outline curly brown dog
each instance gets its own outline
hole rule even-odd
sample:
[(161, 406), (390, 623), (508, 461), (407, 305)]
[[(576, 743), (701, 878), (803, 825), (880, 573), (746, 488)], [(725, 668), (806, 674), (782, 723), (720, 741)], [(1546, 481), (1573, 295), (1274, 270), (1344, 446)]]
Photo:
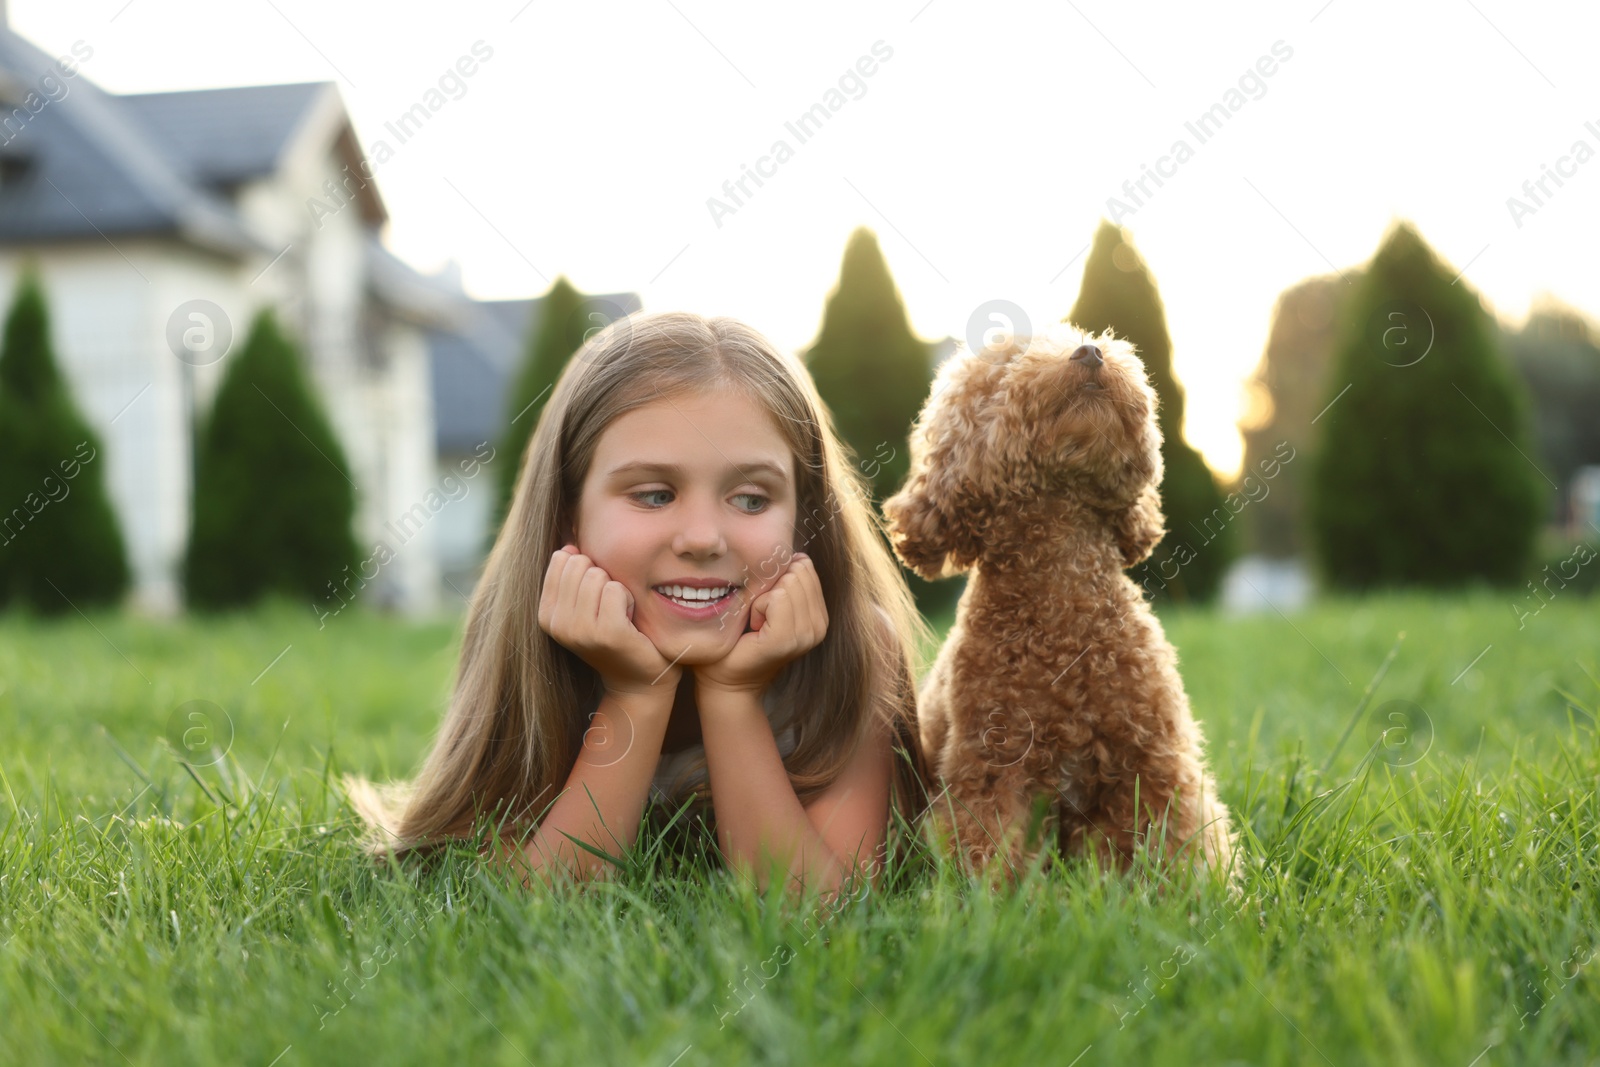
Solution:
[(962, 347), (941, 368), (911, 435), (911, 467), (905, 485), (883, 505), (894, 549), (910, 568), (931, 581), (975, 568), (958, 606), (954, 625), (919, 693), (920, 739), (947, 788), (934, 806), (936, 821), (974, 870), (1000, 855), (1012, 869), (1036, 850), (1027, 822), (1040, 811), (1063, 856), (1093, 850), (1103, 865), (1127, 871), (1139, 850), (1204, 859), (1232, 877), (1234, 842), (1227, 810), (1204, 763), (1202, 732), (1193, 719), (1172, 648), (1158, 620), (1123, 569), (1146, 559), (1165, 533), (1158, 489), (1163, 472), (1155, 393), (1131, 344), (1110, 335), (1092, 337), (1066, 324), (1034, 338), (1006, 338), (976, 354)]

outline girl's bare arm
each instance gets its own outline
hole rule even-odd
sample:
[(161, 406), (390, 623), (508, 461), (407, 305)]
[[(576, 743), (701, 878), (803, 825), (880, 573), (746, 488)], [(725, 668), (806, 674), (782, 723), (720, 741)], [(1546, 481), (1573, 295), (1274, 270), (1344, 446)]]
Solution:
[(578, 880), (609, 878), (615, 865), (574, 844), (572, 837), (617, 857), (636, 841), (674, 699), (674, 691), (663, 687), (660, 693), (605, 693), (584, 736), (583, 746), (563, 791), (512, 861), (518, 861), (525, 878), (536, 875), (549, 882), (563, 872)]
[(887, 832), (892, 753), (886, 728), (876, 730), (827, 793), (808, 809), (801, 804), (789, 780), (761, 701), (750, 693), (704, 692), (699, 699), (719, 842), (731, 866), (753, 866), (757, 886), (764, 889), (773, 874), (788, 874), (791, 889), (814, 885), (825, 897), (837, 892), (848, 875), (859, 870), (873, 879), (881, 868), (881, 851)]
[(634, 601), (631, 593), (570, 543), (554, 553), (541, 588), (538, 618), (541, 629), (588, 663), (602, 678), (603, 694), (584, 736), (582, 747), (562, 792), (521, 849), (499, 846), (502, 858), (523, 871), (525, 880), (536, 874), (546, 879), (563, 871), (580, 879), (609, 877), (615, 868), (611, 862), (574, 843), (573, 837), (613, 856), (630, 849), (636, 838), (683, 669), (666, 659), (632, 623)]

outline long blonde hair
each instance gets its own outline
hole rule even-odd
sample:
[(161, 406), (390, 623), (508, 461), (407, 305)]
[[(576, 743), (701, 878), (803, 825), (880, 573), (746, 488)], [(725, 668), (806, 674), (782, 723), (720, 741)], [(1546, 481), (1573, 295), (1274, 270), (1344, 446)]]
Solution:
[[(563, 370), (520, 462), (511, 503), (468, 608), (458, 669), (447, 713), (416, 780), (379, 786), (359, 777), (345, 777), (345, 791), (370, 830), (368, 849), (377, 855), (413, 852), (471, 836), (485, 812), (523, 828), (538, 820), (558, 796), (580, 752), (587, 714), (599, 704), (600, 684), (597, 672), (539, 628), (537, 610), (544, 571), (576, 514), (576, 505), (601, 435), (616, 418), (660, 397), (735, 387), (771, 412), (794, 457), (798, 496), (794, 547), (813, 558), (828, 609), (830, 627), (822, 643), (789, 665), (774, 683), (774, 692), (794, 714), (795, 748), (783, 761), (797, 795), (804, 803), (834, 782), (875, 720), (892, 728), (896, 750), (891, 806), (910, 821), (926, 808), (928, 778), (915, 718), (916, 652), (930, 637), (870, 500), (870, 481), (854, 464), (805, 366), (737, 319), (672, 312), (622, 318), (588, 339)], [(695, 795), (700, 812), (709, 809), (708, 788)]]

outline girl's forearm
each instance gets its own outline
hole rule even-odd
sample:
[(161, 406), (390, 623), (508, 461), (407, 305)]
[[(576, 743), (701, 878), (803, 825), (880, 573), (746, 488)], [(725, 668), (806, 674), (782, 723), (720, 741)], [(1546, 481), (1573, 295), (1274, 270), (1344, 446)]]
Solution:
[(563, 791), (522, 849), (526, 867), (548, 881), (557, 866), (579, 880), (610, 877), (615, 865), (574, 844), (567, 834), (615, 856), (631, 848), (637, 837), (671, 712), (675, 690), (664, 686), (661, 694), (604, 694), (584, 736), (583, 746)]
[(765, 890), (773, 871), (786, 872), (793, 883), (818, 886), (825, 895), (837, 890), (850, 870), (815, 828), (791, 785), (768, 720), (758, 697), (753, 694), (702, 689), (697, 694), (700, 711), (719, 843), (730, 865), (753, 866), (758, 886)]

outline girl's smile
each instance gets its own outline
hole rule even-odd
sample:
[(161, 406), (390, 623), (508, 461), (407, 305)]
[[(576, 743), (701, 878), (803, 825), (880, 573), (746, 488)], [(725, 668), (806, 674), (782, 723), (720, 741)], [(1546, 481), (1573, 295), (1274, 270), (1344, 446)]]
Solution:
[(733, 604), (739, 593), (739, 586), (726, 584), (710, 591), (710, 596), (678, 595), (690, 592), (686, 587), (676, 584), (653, 587), (653, 592), (664, 600), (677, 614), (690, 621), (704, 621), (716, 618), (719, 614)]

